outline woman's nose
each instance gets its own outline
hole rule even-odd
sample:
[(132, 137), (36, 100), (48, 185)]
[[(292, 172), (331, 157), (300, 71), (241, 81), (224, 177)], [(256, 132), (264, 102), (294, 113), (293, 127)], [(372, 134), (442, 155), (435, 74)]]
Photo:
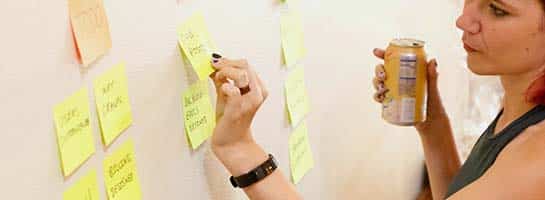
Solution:
[(461, 16), (459, 16), (456, 22), (456, 26), (463, 31), (472, 34), (476, 34), (480, 32), (481, 26), (475, 12), (473, 12), (467, 8), (464, 8), (464, 10)]

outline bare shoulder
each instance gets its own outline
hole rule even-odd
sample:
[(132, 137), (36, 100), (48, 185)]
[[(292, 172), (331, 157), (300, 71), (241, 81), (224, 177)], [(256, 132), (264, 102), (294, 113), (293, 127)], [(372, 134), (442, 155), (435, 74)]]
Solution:
[(541, 195), (540, 199), (545, 199), (545, 190), (543, 190), (545, 183), (545, 122), (542, 122), (534, 126), (529, 127), (509, 144), (505, 148), (498, 156), (495, 163), (489, 170), (493, 172), (490, 173), (491, 176), (499, 176), (491, 180), (504, 181), (498, 184), (510, 185), (516, 191), (510, 191), (508, 190), (505, 192), (518, 193), (529, 198), (519, 198), (522, 199), (534, 199), (535, 195), (539, 194)]
[(545, 121), (537, 125), (527, 128), (523, 133), (506, 146), (498, 156), (495, 162), (486, 172), (483, 176), (460, 191), (452, 196), (449, 200), (482, 199), (511, 200), (511, 199), (528, 200), (532, 200), (545, 199), (545, 164)]
[(521, 164), (527, 165), (532, 164), (541, 165), (541, 167), (545, 167), (545, 121), (541, 122), (536, 125), (529, 127), (524, 131), (516, 138), (505, 147), (498, 157), (496, 163), (503, 164), (503, 162), (510, 162), (515, 161)]

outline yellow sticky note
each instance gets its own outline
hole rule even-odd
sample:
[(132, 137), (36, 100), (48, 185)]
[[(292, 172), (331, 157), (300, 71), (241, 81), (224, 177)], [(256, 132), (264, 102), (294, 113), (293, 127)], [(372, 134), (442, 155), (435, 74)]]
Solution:
[(304, 70), (302, 66), (298, 66), (291, 71), (287, 78), (285, 82), (285, 89), (286, 101), (289, 117), (290, 124), (294, 127), (301, 121), (303, 120), (310, 110), (309, 100), (305, 84), (304, 77)]
[(290, 137), (289, 142), (289, 147), (290, 165), (293, 183), (297, 184), (308, 171), (313, 168), (314, 164), (313, 156), (308, 137), (308, 131), (305, 123), (301, 123), (301, 125), (295, 129)]
[(83, 88), (62, 102), (54, 107), (54, 118), (59, 154), (60, 152), (61, 168), (64, 176), (69, 176), (95, 152), (95, 150), (90, 122), (90, 112), (89, 107), (88, 92), (86, 88)]
[(82, 178), (76, 183), (64, 192), (63, 196), (63, 200), (99, 200), (99, 194), (97, 182), (97, 175), (96, 170), (92, 170), (86, 175)]
[(119, 136), (121, 132), (128, 128), (132, 122), (132, 116), (128, 93), (127, 79), (125, 65), (126, 64), (122, 63), (115, 66), (99, 77), (95, 79), (94, 83), (95, 101), (97, 108), (102, 135), (102, 139), (105, 145), (108, 146), (113, 142), (113, 140)]
[(107, 190), (107, 195), (109, 200), (140, 200), (142, 197), (141, 189), (137, 172), (136, 162), (134, 150), (134, 145), (133, 141), (129, 139), (119, 149), (104, 160), (104, 174), (105, 186)]
[(73, 34), (76, 44), (78, 53), (84, 66), (87, 66), (106, 53), (111, 48), (112, 44), (109, 28), (108, 21), (102, 0), (68, 0), (69, 10)]
[(284, 60), (285, 63), (288, 68), (294, 66), (306, 53), (306, 49), (304, 45), (304, 37), (302, 24), (300, 15), (294, 11), (289, 11), (281, 14), (281, 37)]
[(178, 38), (179, 45), (182, 47), (183, 52), (189, 60), (194, 69), (198, 75), (199, 79), (203, 80), (207, 79), (209, 75), (215, 71), (211, 63), (211, 54), (216, 51), (216, 47), (212, 40), (207, 28), (206, 27), (203, 15), (201, 13), (197, 13), (191, 17), (184, 23), (177, 28)]
[(182, 102), (183, 106), (184, 122), (185, 130), (191, 146), (194, 149), (198, 148), (203, 142), (211, 136), (215, 127), (215, 114), (210, 99), (208, 91), (208, 81), (205, 80), (201, 80), (192, 85), (188, 90), (184, 92)]

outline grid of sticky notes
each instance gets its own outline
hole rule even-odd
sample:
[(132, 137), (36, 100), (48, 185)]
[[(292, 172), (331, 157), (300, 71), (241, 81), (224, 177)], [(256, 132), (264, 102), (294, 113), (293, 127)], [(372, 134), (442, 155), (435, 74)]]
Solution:
[[(57, 141), (61, 165), (61, 170), (64, 176), (68, 177), (74, 174), (77, 169), (95, 152), (94, 139), (91, 126), (90, 106), (88, 89), (84, 87), (60, 103), (56, 105), (53, 110)], [(96, 78), (94, 82), (95, 103), (103, 141), (106, 146), (110, 145), (116, 137), (132, 123), (132, 117), (128, 94), (128, 89), (125, 65), (122, 63), (114, 66), (103, 74)], [(64, 192), (63, 199), (68, 200), (79, 200), (81, 199), (92, 200), (98, 199), (98, 189), (96, 185), (96, 171), (92, 170), (80, 180)], [(140, 188), (136, 188), (128, 192), (120, 192), (124, 195), (111, 195), (119, 197), (109, 199), (137, 199)], [(120, 150), (126, 152), (133, 150), (126, 146), (132, 147), (132, 141), (128, 141), (129, 145), (124, 145)], [(130, 178), (121, 179), (124, 181), (133, 181), (138, 182), (135, 173), (131, 173)], [(105, 180), (112, 181), (116, 181), (121, 180), (115, 176)], [(109, 165), (111, 161), (116, 159), (112, 158), (105, 161), (105, 165)], [(132, 162), (135, 154), (131, 154)], [(127, 171), (124, 167), (123, 171)]]
[(92, 170), (89, 172), (63, 193), (63, 200), (99, 200), (99, 194), (97, 182), (97, 174), (96, 170)]
[(94, 142), (92, 134), (92, 130), (90, 124), (90, 113), (88, 95), (86, 88), (82, 88), (74, 94), (55, 106), (54, 109), (54, 120), (55, 124), (58, 148), (61, 162), (61, 169), (64, 176), (69, 176), (95, 152)]
[(280, 19), (281, 29), (281, 39), (283, 54), (284, 64), (289, 68), (294, 66), (298, 61), (304, 57), (306, 53), (306, 49), (304, 43), (304, 36), (302, 23), (300, 15), (298, 12), (292, 10), (281, 13)]
[(136, 161), (135, 156), (133, 140), (129, 139), (112, 154), (105, 158), (104, 163), (104, 176), (105, 186), (107, 190), (107, 195), (109, 200), (138, 200), (142, 199), (142, 194), (139, 179), (137, 173)]
[(77, 52), (81, 61), (84, 66), (88, 66), (95, 61), (101, 56), (103, 55), (111, 48), (112, 44), (108, 22), (104, 6), (102, 0), (68, 0), (69, 12), (73, 35), (76, 43)]
[(196, 149), (207, 139), (212, 135), (215, 124), (215, 115), (208, 92), (208, 80), (200, 80), (191, 85), (183, 94), (182, 100), (185, 130), (188, 140), (192, 149)]
[(295, 129), (290, 136), (289, 141), (289, 154), (291, 174), (292, 179), (295, 184), (299, 183), (305, 174), (307, 174), (314, 166), (314, 162), (310, 144), (308, 136), (308, 131), (305, 123), (303, 123)]
[(288, 112), (288, 118), (290, 123), (292, 127), (296, 127), (306, 116), (310, 110), (310, 106), (309, 99), (307, 91), (305, 84), (304, 73), (304, 68), (301, 66), (297, 66), (290, 72), (285, 82), (285, 88), (286, 104)]
[(216, 51), (216, 47), (212, 40), (205, 23), (204, 17), (201, 13), (197, 13), (192, 16), (184, 23), (180, 25), (177, 29), (178, 38), (178, 42), (183, 52), (182, 52), (189, 61), (193, 68), (197, 74), (200, 80), (206, 80), (210, 74), (214, 72), (214, 69), (211, 63), (211, 54)]
[(124, 63), (120, 63), (110, 69), (99, 77), (95, 79), (94, 84), (95, 99), (103, 143), (108, 146), (126, 129), (132, 124), (132, 116), (128, 93), (128, 89), (126, 71)]
[(309, 171), (313, 168), (314, 164), (308, 136), (308, 131), (305, 120), (310, 111), (310, 102), (309, 97), (305, 83), (305, 75), (304, 67), (300, 63), (306, 52), (302, 22), (300, 14), (295, 10), (288, 10), (280, 14), (281, 41), (284, 63), (288, 71), (288, 75), (284, 82), (284, 90), (286, 105), (286, 111), (288, 119), (292, 132), (289, 139), (289, 150), (291, 175), (293, 183), (298, 184), (304, 176)]

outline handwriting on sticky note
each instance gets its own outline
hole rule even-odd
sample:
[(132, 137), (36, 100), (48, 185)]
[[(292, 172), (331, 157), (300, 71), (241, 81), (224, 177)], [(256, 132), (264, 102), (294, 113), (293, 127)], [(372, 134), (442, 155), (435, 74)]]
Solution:
[(179, 44), (182, 48), (183, 52), (189, 60), (200, 80), (207, 79), (210, 74), (214, 72), (214, 69), (211, 64), (211, 54), (216, 51), (215, 44), (212, 42), (211, 37), (205, 24), (204, 17), (199, 12), (188, 19), (186, 22), (179, 26), (177, 30), (178, 34), (178, 40)]
[(304, 36), (302, 24), (300, 15), (294, 11), (289, 11), (281, 14), (281, 37), (283, 53), (285, 63), (288, 68), (294, 66), (306, 53), (306, 49), (304, 45)]
[(308, 131), (305, 123), (301, 123), (301, 125), (295, 129), (290, 137), (289, 142), (290, 167), (291, 168), (292, 180), (296, 185), (308, 171), (313, 168), (314, 164), (313, 156), (311, 150), (310, 143), (308, 139)]
[(101, 129), (103, 142), (107, 146), (111, 144), (115, 138), (119, 136), (122, 131), (129, 127), (132, 122), (132, 114), (129, 100), (127, 80), (125, 65), (126, 64), (122, 63), (113, 67), (94, 81), (95, 100), (99, 117), (99, 121)]
[(91, 170), (88, 174), (83, 177), (77, 182), (63, 193), (63, 200), (99, 200), (99, 194), (97, 182), (97, 175), (96, 170)]
[(88, 92), (86, 88), (83, 88), (59, 104), (54, 107), (54, 119), (56, 130), (57, 142), (61, 160), (61, 168), (64, 176), (68, 176), (74, 172), (77, 168), (95, 152), (95, 150), (90, 122), (90, 112), (89, 107)]
[(93, 62), (99, 57), (106, 53), (111, 47), (111, 40), (108, 22), (102, 0), (69, 0), (69, 9), (72, 28), (75, 37), (78, 52), (81, 57), (83, 65), (87, 66)]
[(194, 149), (198, 148), (204, 141), (212, 135), (213, 130), (215, 126), (215, 116), (213, 108), (211, 104), (210, 99), (208, 92), (208, 81), (202, 80), (193, 84), (188, 90), (184, 92), (182, 100), (186, 134), (190, 143), (191, 147)]
[(129, 139), (115, 152), (109, 156), (104, 161), (104, 173), (105, 185), (107, 189), (108, 199), (113, 200), (140, 200), (142, 195), (139, 180), (137, 173), (136, 161), (134, 151), (134, 145), (133, 141)]
[(289, 120), (292, 126), (293, 127), (297, 126), (298, 123), (303, 120), (310, 110), (309, 100), (307, 92), (305, 85), (304, 76), (304, 70), (302, 66), (298, 66), (291, 71), (287, 78), (285, 82), (285, 89), (286, 101), (288, 112)]

